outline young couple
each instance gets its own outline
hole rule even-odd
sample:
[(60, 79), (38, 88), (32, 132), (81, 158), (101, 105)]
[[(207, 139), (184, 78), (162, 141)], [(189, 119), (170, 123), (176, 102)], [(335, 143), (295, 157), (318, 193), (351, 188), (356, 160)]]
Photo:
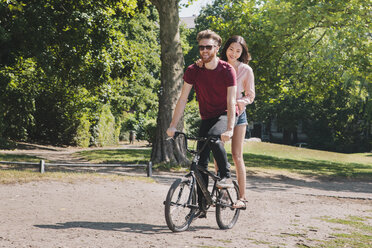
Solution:
[[(237, 173), (237, 177), (240, 190), (240, 197), (233, 207), (240, 208), (245, 208), (246, 169), (243, 159), (243, 144), (246, 130), (247, 122), (245, 107), (253, 102), (255, 96), (254, 81), (254, 75), (251, 68), (248, 64), (250, 57), (247, 46), (244, 40), (241, 36), (232, 36), (224, 45), (220, 60), (217, 56), (218, 51), (221, 46), (222, 40), (220, 36), (211, 30), (205, 30), (198, 33), (197, 38), (200, 56), (201, 61), (189, 66), (183, 76), (184, 82), (180, 96), (175, 108), (172, 120), (167, 131), (168, 136), (173, 137), (178, 123), (182, 116), (187, 102), (189, 93), (194, 85), (199, 105), (199, 109), (202, 121), (199, 131), (199, 137), (205, 137), (212, 135), (220, 135), (221, 141), (212, 143), (200, 154), (199, 165), (208, 168), (210, 150), (212, 150), (217, 165), (221, 180), (217, 182), (217, 187), (233, 187), (230, 177), (230, 166), (223, 143), (232, 139), (232, 154)], [(202, 207), (203, 196), (198, 186), (198, 202)], [(199, 217), (206, 217), (205, 211), (201, 208)], [(208, 185), (208, 175), (203, 175), (205, 181)], [(201, 147), (203, 143), (199, 142), (197, 147)]]

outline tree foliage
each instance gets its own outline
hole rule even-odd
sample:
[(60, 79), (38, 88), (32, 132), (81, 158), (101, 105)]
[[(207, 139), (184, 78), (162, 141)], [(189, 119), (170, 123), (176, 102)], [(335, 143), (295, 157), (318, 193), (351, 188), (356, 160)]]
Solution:
[(86, 130), (87, 120), (90, 124), (90, 136), (99, 122), (99, 115), (103, 106), (109, 106), (117, 124), (123, 120), (123, 112), (136, 112), (137, 116), (155, 117), (160, 65), (158, 39), (157, 12), (144, 1), (127, 0), (115, 1), (72, 1), (50, 0), (34, 1), (1, 1), (0, 6), (0, 129), (0, 137), (22, 140), (35, 140), (58, 144), (77, 144), (76, 133), (83, 133), (81, 127)]
[[(151, 0), (161, 12), (161, 19), (153, 5), (147, 0), (64, 1), (60, 0), (0, 0), (0, 144), (5, 139), (47, 142), (54, 144), (77, 144), (82, 146), (97, 144), (100, 127), (105, 126), (117, 130), (121, 127), (122, 135), (131, 130), (136, 130), (137, 137), (147, 139), (157, 144), (153, 157), (160, 161), (185, 161), (181, 146), (165, 144), (164, 137), (182, 80), (182, 69), (196, 60), (198, 53), (195, 38), (198, 31), (209, 28), (220, 34), (224, 40), (237, 33), (246, 39), (253, 59), (250, 64), (254, 71), (256, 80), (256, 100), (247, 110), (250, 120), (265, 122), (269, 125), (274, 119), (283, 130), (285, 142), (291, 142), (290, 137), (302, 125), (312, 147), (346, 152), (367, 151), (371, 149), (372, 99), (371, 68), (370, 3), (365, 0), (314, 1), (308, 0), (216, 0), (201, 11), (195, 30), (178, 29), (176, 14), (179, 2), (175, 0)], [(197, 104), (190, 95), (190, 102), (185, 117), (196, 121)], [(188, 130), (195, 133), (197, 122), (185, 125)], [(111, 122), (102, 125), (104, 117)], [(117, 140), (117, 131), (110, 136)]]
[(257, 96), (253, 107), (248, 108), (251, 118), (256, 121), (264, 121), (268, 123), (275, 118), (287, 134), (296, 132), (299, 123), (303, 123), (304, 130), (308, 135), (310, 143), (314, 147), (332, 150), (353, 152), (371, 150), (371, 97), (370, 48), (371, 40), (369, 28), (371, 7), (369, 2), (364, 0), (319, 1), (281, 0), (251, 1), (217, 0), (213, 4), (204, 8), (197, 20), (197, 30), (208, 28), (215, 30), (225, 39), (234, 34), (239, 34), (246, 38), (253, 59), (250, 64), (255, 72)]

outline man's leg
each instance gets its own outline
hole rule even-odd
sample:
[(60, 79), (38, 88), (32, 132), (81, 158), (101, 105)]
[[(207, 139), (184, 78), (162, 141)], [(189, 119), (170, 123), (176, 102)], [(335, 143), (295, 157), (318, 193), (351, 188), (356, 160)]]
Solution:
[[(203, 167), (207, 169), (208, 167), (210, 152), (211, 149), (209, 145), (206, 145), (204, 149), (200, 154), (198, 165)], [(199, 137), (206, 137), (208, 136), (208, 132), (210, 128), (216, 122), (212, 120), (202, 120), (201, 125), (199, 129)], [(203, 206), (204, 195), (203, 194), (201, 188), (197, 184), (197, 188), (198, 200), (199, 206)], [(205, 173), (201, 173), (204, 182), (207, 187), (209, 181), (209, 177)], [(199, 141), (197, 147), (198, 145), (198, 150), (202, 148), (204, 146), (205, 142), (203, 142)]]
[[(231, 177), (230, 170), (230, 164), (228, 163), (227, 154), (224, 145), (224, 143), (220, 140), (217, 141), (210, 144), (213, 155), (217, 163), (221, 179), (222, 178), (229, 178)], [(216, 119), (211, 127), (208, 132), (208, 135), (220, 135), (227, 130), (227, 115), (221, 115), (220, 117), (216, 118)]]
[(226, 149), (225, 151), (224, 144), (221, 140), (219, 140), (217, 141), (212, 143), (211, 145), (211, 149), (213, 153), (213, 155), (217, 163), (219, 173), (221, 178), (229, 178), (231, 177), (230, 168), (230, 164), (228, 163)]

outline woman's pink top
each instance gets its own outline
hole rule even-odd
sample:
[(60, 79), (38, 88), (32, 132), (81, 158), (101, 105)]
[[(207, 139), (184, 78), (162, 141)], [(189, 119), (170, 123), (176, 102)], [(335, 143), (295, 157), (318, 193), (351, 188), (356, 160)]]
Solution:
[[(255, 95), (254, 75), (253, 72), (252, 68), (248, 65), (244, 63), (240, 63), (238, 67), (237, 74), (237, 95), (236, 97), (240, 112), (241, 113), (245, 108), (246, 105), (250, 104), (254, 101)], [(241, 109), (241, 105), (245, 106)], [(243, 93), (244, 91), (244, 95), (243, 97)]]

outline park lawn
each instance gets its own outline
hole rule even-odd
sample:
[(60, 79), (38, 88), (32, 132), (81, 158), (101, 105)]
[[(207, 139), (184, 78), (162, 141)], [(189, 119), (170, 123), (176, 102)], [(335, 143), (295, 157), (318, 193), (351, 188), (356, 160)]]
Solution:
[[(248, 168), (260, 168), (280, 170), (284, 170), (305, 175), (327, 177), (338, 177), (354, 179), (363, 179), (365, 180), (372, 179), (372, 153), (358, 154), (347, 154), (310, 149), (263, 142), (246, 142), (244, 145), (244, 159), (245, 163)], [(230, 150), (230, 145), (226, 145), (229, 156), (229, 161), (232, 161)]]
[(93, 163), (113, 163), (136, 164), (145, 164), (149, 162), (151, 155), (151, 148), (144, 148), (142, 149), (113, 149), (93, 150), (89, 150), (73, 153), (77, 156), (82, 157), (87, 160)]
[[(335, 178), (333, 177), (346, 178), (360, 180), (372, 180), (372, 153), (347, 154), (323, 151), (277, 144), (262, 142), (246, 142), (244, 145), (244, 160), (248, 170), (274, 170), (280, 173), (286, 171), (303, 175), (324, 177)], [(150, 160), (151, 152), (150, 148), (142, 149), (111, 149), (89, 150), (77, 152), (76, 156), (81, 157), (93, 163), (114, 163), (137, 164), (145, 164)], [(18, 161), (39, 162), (40, 158), (34, 156), (30, 156), (9, 154), (0, 154), (0, 161)], [(226, 147), (230, 161), (233, 165), (230, 149), (231, 144), (227, 142)], [(169, 169), (169, 164), (164, 167)], [(191, 142), (190, 146), (194, 145)]]
[(334, 233), (332, 233), (333, 238), (325, 241), (321, 241), (318, 247), (336, 248), (341, 247), (353, 247), (368, 248), (372, 246), (372, 226), (368, 224), (368, 220), (372, 217), (348, 216), (343, 219), (336, 218), (332, 218), (328, 216), (324, 216), (320, 218), (323, 221), (331, 223), (336, 223), (343, 226), (343, 228), (334, 228)]
[[(322, 161), (326, 162), (347, 163), (353, 163), (371, 165), (372, 167), (372, 153), (359, 153), (349, 154), (317, 150), (305, 148), (301, 148), (292, 146), (271, 143), (261, 142), (250, 142), (246, 141), (244, 145), (244, 152), (252, 154), (268, 156), (272, 156), (277, 158), (288, 159), (303, 161), (321, 162)], [(230, 145), (226, 146), (227, 151), (230, 151)]]
[[(64, 172), (62, 171), (46, 172), (42, 174), (33, 166), (23, 166), (25, 165), (14, 166), (14, 165), (10, 167), (5, 165), (0, 165), (0, 184), (26, 183), (30, 182), (39, 181), (44, 181), (55, 180), (67, 182), (72, 183), (83, 180), (92, 180), (107, 179), (115, 181), (134, 180), (142, 180), (148, 182), (154, 182), (154, 180), (150, 178), (146, 177), (136, 177), (117, 175), (106, 175), (94, 172)], [(0, 161), (27, 162), (38, 163), (42, 158), (35, 156), (12, 154), (0, 154)]]
[[(346, 154), (316, 150), (263, 142), (246, 142), (244, 145), (244, 158), (246, 166), (248, 170), (261, 169), (270, 170), (287, 171), (304, 175), (326, 177), (336, 177), (353, 179), (372, 180), (372, 153), (358, 154)], [(88, 160), (95, 163), (147, 163), (150, 159), (151, 153), (151, 149), (119, 149), (117, 150), (95, 150), (78, 152), (77, 155), (83, 157)], [(230, 149), (230, 143), (226, 143), (226, 147), (231, 164), (232, 160)], [(196, 146), (190, 142), (189, 146)]]
[(28, 169), (19, 170), (6, 168), (8, 169), (0, 170), (0, 185), (3, 184), (26, 183), (38, 181), (60, 181), (68, 183), (73, 183), (82, 181), (82, 180), (94, 182), (101, 179), (116, 181), (121, 181), (138, 180), (151, 183), (155, 182), (154, 179), (147, 177), (137, 177), (119, 175), (111, 174), (105, 174), (93, 172), (66, 172), (58, 171), (41, 173), (37, 171)]
[(36, 162), (40, 162), (41, 158), (39, 158), (35, 156), (24, 155), (14, 154), (1, 154), (0, 152), (0, 161), (4, 161), (21, 162), (32, 162), (32, 163)]

